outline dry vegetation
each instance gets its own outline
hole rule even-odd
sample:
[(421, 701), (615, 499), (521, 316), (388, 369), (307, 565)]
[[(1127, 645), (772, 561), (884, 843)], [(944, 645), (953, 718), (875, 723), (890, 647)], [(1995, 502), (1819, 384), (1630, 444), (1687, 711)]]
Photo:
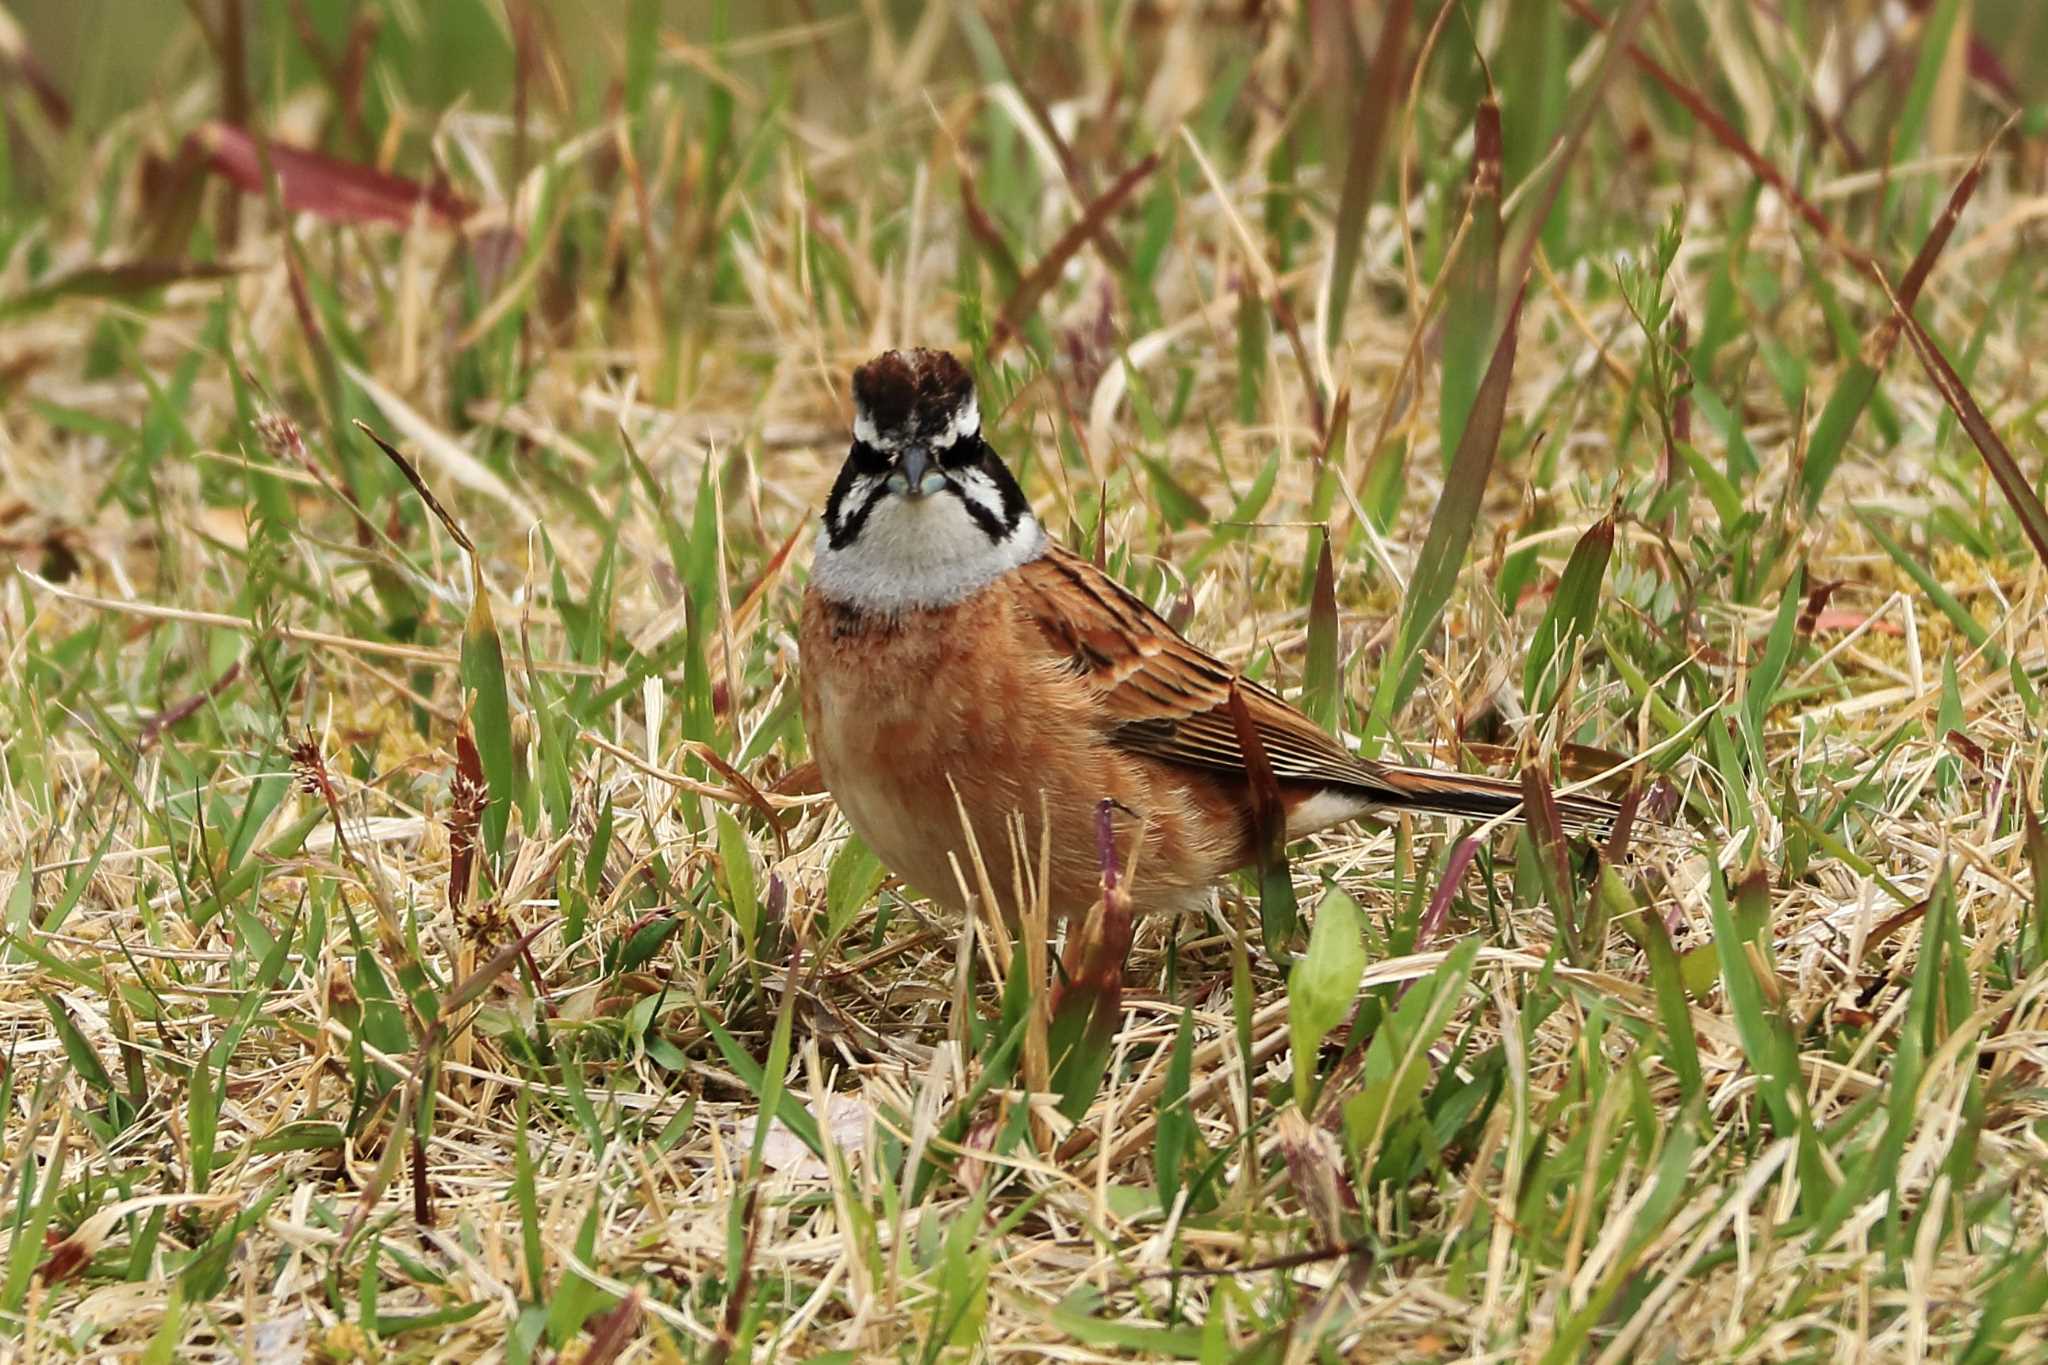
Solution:
[[(1359, 3), (949, 5), (198, 0), (96, 7), (119, 52), (58, 5), (0, 10), (0, 1359), (1318, 1359), (2001, 1361), (2048, 1352), (2048, 899), (2040, 806), (2044, 514), (2023, 471), (2040, 458), (2046, 16), (2027, 0)], [(992, 428), (1048, 522), (1209, 644), (1376, 749), (1526, 775), (1532, 799), (1594, 773), (1641, 804), (1627, 848), (1419, 824), (1336, 832), (1228, 892), (1212, 920), (1140, 923), (1123, 966), (1024, 906), (1024, 933), (946, 922), (892, 885), (805, 779), (792, 632), (815, 510), (846, 446), (848, 369), (887, 344), (971, 354)]]

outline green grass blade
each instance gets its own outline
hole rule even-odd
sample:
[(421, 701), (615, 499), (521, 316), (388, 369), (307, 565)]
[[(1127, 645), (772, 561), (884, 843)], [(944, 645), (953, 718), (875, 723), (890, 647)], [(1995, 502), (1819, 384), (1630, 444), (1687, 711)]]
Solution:
[(2002, 667), (2006, 657), (2005, 652), (1993, 641), (1990, 633), (1970, 612), (1930, 571), (1921, 557), (1913, 555), (1860, 510), (1856, 515), (1866, 531), (1894, 562), (1949, 619), (1963, 636)]
[(1773, 704), (1799, 641), (1798, 622), (1804, 603), (1804, 567), (1795, 569), (1782, 591), (1778, 611), (1766, 640), (1763, 654), (1746, 681), (1746, 704), (1752, 733), (1760, 733), (1766, 715)]
[[(1901, 328), (1896, 316), (1882, 321), (1840, 374), (1810, 437), (1801, 476), (1802, 497), (1809, 514), (1813, 511), (1845, 452), (1849, 436), (1877, 390), (1877, 380), (1898, 339)], [(1936, 220), (1896, 290), (1900, 311), (1910, 312), (1980, 182), (1990, 153), (2005, 131), (2002, 127), (1955, 185), (1943, 212)]]
[(2032, 484), (1931, 335), (1909, 311), (1899, 304), (1894, 312), (1930, 378), (1972, 440), (2041, 562), (2048, 565), (2048, 511)]
[[(1325, 343), (1333, 347), (1340, 338), (1364, 239), (1366, 217), (1379, 182), (1381, 162), (1396, 100), (1406, 83), (1401, 79), (1406, 60), (1407, 34), (1414, 0), (1390, 0), (1382, 15), (1380, 32), (1370, 67), (1357, 91), (1343, 91), (1343, 97), (1356, 99), (1354, 116), (1346, 126), (1347, 140), (1326, 306)], [(1341, 8), (1344, 26), (1349, 29), (1351, 9)]]
[(1612, 511), (1587, 530), (1576, 543), (1533, 639), (1524, 666), (1523, 689), (1524, 705), (1534, 713), (1548, 712), (1580, 642), (1590, 634), (1598, 612), (1600, 593), (1614, 545), (1615, 521)]
[(1375, 695), (1370, 728), (1374, 734), (1385, 734), (1394, 713), (1404, 702), (1422, 675), (1422, 642), (1433, 629), (1449, 600), (1473, 536), (1504, 426), (1506, 400), (1514, 363), (1522, 301), (1519, 291), (1507, 316), (1430, 525), (1404, 603), (1394, 648), (1388, 654)]
[(1466, 423), (1476, 402), (1495, 335), (1500, 306), (1502, 150), (1501, 107), (1491, 88), (1479, 104), (1474, 121), (1474, 157), (1470, 184), (1468, 220), (1461, 246), (1450, 266), (1444, 306), (1439, 409), (1440, 451), (1447, 464), (1458, 449)]
[[(1896, 162), (1910, 160), (1917, 154), (1936, 86), (1964, 8), (1963, 0), (1936, 0), (1932, 9), (1920, 23), (1918, 30), (1917, 56), (1911, 81), (1892, 129), (1890, 161)], [(1878, 222), (1888, 225), (1898, 204), (1901, 187), (1900, 178), (1886, 178)]]
[(1727, 1005), (1745, 1056), (1758, 1077), (1759, 1089), (1773, 1129), (1779, 1136), (1796, 1138), (1799, 1148), (1803, 1204), (1818, 1208), (1834, 1190), (1819, 1157), (1818, 1134), (1812, 1114), (1806, 1106), (1803, 1077), (1797, 1062), (1797, 1046), (1780, 1014), (1767, 1004), (1759, 975), (1761, 959), (1753, 956), (1762, 935), (1744, 932), (1731, 906), (1720, 873), (1709, 875), (1710, 905), (1714, 938)]
[(1338, 726), (1341, 695), (1338, 653), (1338, 610), (1335, 592), (1335, 571), (1327, 527), (1318, 530), (1318, 548), (1310, 602), (1301, 701), (1302, 708), (1322, 729), (1334, 731)]

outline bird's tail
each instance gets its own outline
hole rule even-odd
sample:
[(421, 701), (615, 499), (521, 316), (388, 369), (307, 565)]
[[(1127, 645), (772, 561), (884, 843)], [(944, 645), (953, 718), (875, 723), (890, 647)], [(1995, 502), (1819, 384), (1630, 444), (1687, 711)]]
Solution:
[[(1519, 822), (1525, 819), (1523, 785), (1517, 780), (1427, 768), (1384, 765), (1374, 774), (1384, 785), (1384, 791), (1375, 791), (1383, 809), (1486, 819), (1507, 816)], [(1569, 829), (1599, 836), (1611, 831), (1621, 812), (1621, 803), (1597, 796), (1572, 793), (1554, 798), (1562, 823)]]

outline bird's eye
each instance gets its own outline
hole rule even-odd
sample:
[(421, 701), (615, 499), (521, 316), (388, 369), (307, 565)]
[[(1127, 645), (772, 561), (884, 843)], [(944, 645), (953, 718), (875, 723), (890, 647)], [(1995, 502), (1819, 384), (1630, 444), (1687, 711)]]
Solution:
[(980, 435), (976, 433), (959, 438), (939, 454), (939, 463), (946, 469), (956, 471), (968, 468), (979, 463), (983, 457), (984, 447)]
[(865, 475), (880, 475), (886, 473), (892, 465), (888, 457), (864, 441), (855, 440), (851, 450), (851, 459), (858, 472)]

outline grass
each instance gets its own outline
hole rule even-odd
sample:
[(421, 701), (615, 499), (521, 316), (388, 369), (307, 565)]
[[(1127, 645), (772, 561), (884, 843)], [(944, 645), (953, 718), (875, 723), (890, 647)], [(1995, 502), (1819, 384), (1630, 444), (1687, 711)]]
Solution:
[[(2048, 1356), (2048, 840), (2042, 836), (2041, 453), (2043, 18), (2018, 0), (1938, 0), (1901, 25), (1875, 4), (1541, 3), (952, 6), (232, 2), (132, 8), (133, 42), (102, 42), (86, 7), (17, 3), (0, 41), (0, 1359), (960, 1359), (2007, 1360)], [(1522, 833), (1403, 821), (1276, 848), (1203, 919), (1130, 921), (1116, 893), (1080, 925), (963, 870), (988, 913), (955, 923), (893, 882), (807, 778), (793, 636), (815, 512), (845, 450), (848, 370), (886, 344), (949, 344), (973, 359), (991, 429), (1050, 525), (1222, 655), (1384, 754), (1517, 776), (1534, 817)], [(1591, 777), (1628, 796), (1632, 827), (1596, 849), (1561, 825), (1554, 793)]]

